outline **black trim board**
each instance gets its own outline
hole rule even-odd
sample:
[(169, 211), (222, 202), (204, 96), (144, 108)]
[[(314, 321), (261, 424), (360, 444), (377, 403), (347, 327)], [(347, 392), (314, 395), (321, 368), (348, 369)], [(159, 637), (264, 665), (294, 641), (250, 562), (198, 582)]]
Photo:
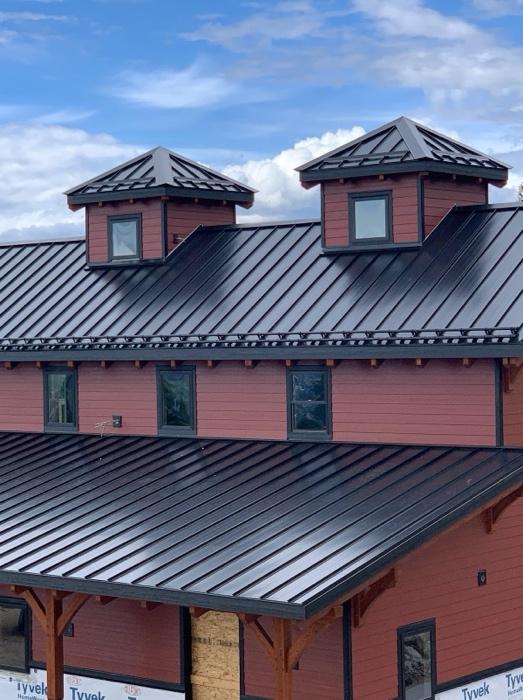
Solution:
[(504, 445), (504, 400), (503, 377), (503, 371), (502, 360), (498, 358), (495, 361), (494, 369), (495, 375), (494, 389), (495, 395), (495, 421), (496, 445), (500, 447)]
[(76, 195), (68, 195), (68, 204), (78, 205), (108, 201), (123, 201), (131, 198), (135, 200), (159, 197), (164, 196), (205, 200), (219, 200), (228, 201), (241, 204), (251, 204), (254, 200), (254, 193), (211, 190), (205, 190), (178, 188), (173, 186), (161, 186), (138, 189), (130, 189), (113, 192), (80, 194)]

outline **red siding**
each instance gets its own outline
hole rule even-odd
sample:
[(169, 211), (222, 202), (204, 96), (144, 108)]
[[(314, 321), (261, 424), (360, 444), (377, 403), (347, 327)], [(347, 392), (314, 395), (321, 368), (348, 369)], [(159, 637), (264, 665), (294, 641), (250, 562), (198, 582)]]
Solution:
[(353, 441), (450, 444), (495, 445), (495, 412), (494, 363), (489, 360), (481, 360), (466, 368), (457, 360), (431, 360), (422, 368), (415, 367), (413, 360), (385, 361), (377, 370), (369, 367), (368, 363), (358, 361), (342, 362), (332, 372), (333, 436), (334, 440)]
[(239, 362), (224, 362), (211, 369), (199, 364), (197, 370), (197, 388), (198, 396), (197, 415), (198, 433), (203, 437), (246, 437), (283, 439), (287, 438), (286, 407), (286, 375), (283, 363), (271, 362), (264, 362), (251, 369), (246, 368)]
[(229, 224), (235, 222), (235, 205), (230, 203), (225, 205), (221, 202), (205, 201), (196, 202), (189, 200), (172, 200), (168, 202), (167, 210), (168, 232), (168, 247), (169, 253), (175, 246), (175, 240), (183, 239), (199, 225), (210, 225)]
[(504, 425), (504, 440), (506, 445), (515, 446), (523, 446), (523, 368), (515, 376), (512, 381), (510, 391), (504, 393), (503, 397)]
[[(396, 587), (380, 596), (369, 609), (360, 628), (353, 630), (353, 673), (356, 700), (387, 700), (397, 695), (397, 667), (396, 634), (399, 626), (432, 618), (436, 618), (437, 678), (440, 684), (521, 658), (521, 631), (523, 624), (523, 607), (518, 602), (523, 598), (523, 562), (520, 552), (523, 535), (523, 499), (518, 499), (500, 518), (493, 533), (487, 536), (480, 516), (444, 535), (431, 544), (401, 561), (396, 568), (398, 577)], [(487, 586), (477, 586), (477, 571), (487, 569)]]
[(34, 364), (21, 364), (10, 370), (0, 367), (0, 431), (41, 431), (43, 427), (43, 384), (41, 370)]
[(480, 183), (474, 180), (460, 181), (453, 181), (449, 179), (431, 179), (424, 179), (424, 213), (425, 235), (429, 234), (453, 205), (461, 205), (482, 204), (487, 202), (487, 188), (486, 183)]
[[(297, 700), (344, 700), (342, 620), (340, 620), (320, 633), (306, 650), (299, 663), (299, 670), (293, 671), (293, 697)], [(245, 694), (256, 697), (274, 698), (272, 669), (267, 656), (261, 651), (258, 643), (248, 629), (244, 631), (244, 658)], [(261, 622), (270, 634), (271, 631), (270, 618), (262, 618)], [(294, 634), (299, 633), (300, 625), (296, 623), (294, 627)]]
[[(103, 607), (90, 600), (74, 618), (74, 637), (64, 639), (64, 659), (67, 666), (167, 682), (181, 682), (180, 652), (179, 608), (169, 605), (164, 605), (150, 611), (142, 609), (138, 601), (116, 600)], [(40, 626), (34, 621), (33, 628), (33, 656), (35, 661), (45, 662), (45, 639)]]
[(89, 262), (106, 262), (108, 258), (108, 225), (107, 220), (109, 216), (133, 214), (141, 214), (142, 220), (142, 254), (144, 258), (161, 258), (163, 254), (162, 240), (161, 209), (162, 205), (159, 197), (136, 201), (132, 204), (125, 202), (106, 203), (102, 208), (95, 204), (87, 206), (88, 243), (89, 257)]
[(381, 180), (374, 178), (367, 178), (341, 183), (337, 181), (327, 182), (322, 185), (325, 246), (330, 247), (346, 247), (349, 243), (349, 193), (363, 193), (371, 191), (392, 191), (393, 233), (393, 240), (397, 243), (417, 242), (418, 238), (418, 207), (417, 174), (398, 175)]
[[(92, 433), (137, 434), (157, 434), (156, 370), (154, 364), (150, 363), (137, 370), (131, 363), (113, 363), (106, 370), (95, 363), (83, 363), (79, 366), (78, 377), (79, 428), (81, 432)], [(110, 424), (113, 415), (122, 415), (122, 428), (113, 429)], [(106, 422), (104, 428), (99, 425)]]

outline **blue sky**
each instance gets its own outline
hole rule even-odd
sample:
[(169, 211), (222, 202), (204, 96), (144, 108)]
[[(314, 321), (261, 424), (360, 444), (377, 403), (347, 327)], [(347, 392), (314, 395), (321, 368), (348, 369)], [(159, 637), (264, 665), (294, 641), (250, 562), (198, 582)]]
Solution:
[[(0, 238), (27, 238), (81, 233), (83, 219), (67, 210), (61, 191), (151, 146), (163, 144), (227, 172), (261, 190), (256, 207), (248, 213), (251, 218), (287, 218), (317, 213), (318, 193), (299, 190), (293, 170), (296, 165), (403, 113), (501, 156), (515, 166), (510, 185), (515, 186), (523, 176), (523, 0), (267, 0), (263, 2), (227, 0), (0, 0), (0, 175), (4, 186), (0, 194)], [(494, 197), (514, 198), (514, 189)]]

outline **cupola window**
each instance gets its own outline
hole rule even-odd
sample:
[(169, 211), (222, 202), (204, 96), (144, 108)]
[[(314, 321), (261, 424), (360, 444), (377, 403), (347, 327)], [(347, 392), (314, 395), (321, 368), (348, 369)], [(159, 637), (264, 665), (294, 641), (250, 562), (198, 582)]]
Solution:
[(119, 260), (140, 259), (140, 217), (136, 215), (128, 216), (109, 217), (108, 221), (109, 233), (110, 260)]
[(391, 194), (387, 191), (368, 194), (349, 194), (349, 226), (350, 238), (354, 243), (363, 244), (381, 243), (390, 241), (392, 228), (391, 223)]

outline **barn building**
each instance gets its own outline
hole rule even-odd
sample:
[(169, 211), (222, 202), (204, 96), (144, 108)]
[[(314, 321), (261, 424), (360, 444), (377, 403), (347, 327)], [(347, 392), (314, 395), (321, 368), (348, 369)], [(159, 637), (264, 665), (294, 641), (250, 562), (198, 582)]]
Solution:
[(163, 147), (154, 149), (67, 192), (68, 206), (85, 211), (86, 238), (0, 245), (0, 697), (4, 700), (313, 700), (517, 700), (523, 698), (523, 205), (489, 203), (489, 186), (504, 186), (509, 166), (403, 116), (297, 169), (304, 188), (317, 187), (322, 220), (237, 225), (236, 207), (251, 207), (255, 191)]

